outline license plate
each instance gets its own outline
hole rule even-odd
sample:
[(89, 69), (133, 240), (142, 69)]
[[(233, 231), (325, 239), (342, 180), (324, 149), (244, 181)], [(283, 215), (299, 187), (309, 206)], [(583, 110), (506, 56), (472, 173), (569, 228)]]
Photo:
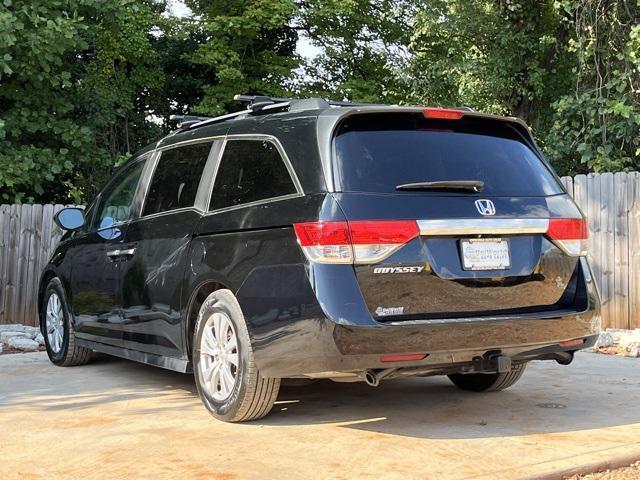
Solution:
[(508, 241), (498, 238), (485, 238), (481, 239), (477, 239), (461, 240), (461, 252), (463, 267), (466, 270), (498, 270), (507, 269), (511, 266), (509, 247)]

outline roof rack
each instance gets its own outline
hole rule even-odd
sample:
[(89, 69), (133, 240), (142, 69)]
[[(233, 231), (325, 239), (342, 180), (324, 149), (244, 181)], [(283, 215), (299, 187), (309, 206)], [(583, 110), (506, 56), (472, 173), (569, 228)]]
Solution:
[(169, 119), (176, 122), (179, 129), (187, 128), (191, 125), (210, 119), (211, 117), (198, 116), (192, 115), (170, 115)]
[(170, 118), (179, 120), (179, 126), (176, 133), (187, 130), (228, 120), (234, 118), (246, 115), (255, 115), (271, 113), (282, 110), (295, 111), (311, 110), (332, 107), (361, 106), (379, 106), (382, 104), (360, 103), (354, 103), (346, 101), (341, 101), (327, 100), (320, 98), (312, 98), (302, 99), (257, 95), (253, 96), (236, 94), (233, 99), (247, 105), (247, 109), (215, 117), (204, 117), (185, 115), (175, 115)]

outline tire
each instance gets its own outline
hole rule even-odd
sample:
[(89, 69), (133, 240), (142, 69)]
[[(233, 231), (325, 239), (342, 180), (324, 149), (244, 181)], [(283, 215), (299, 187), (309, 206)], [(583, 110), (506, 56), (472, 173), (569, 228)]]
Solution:
[(280, 386), (280, 378), (263, 378), (255, 365), (251, 342), (245, 321), (239, 304), (231, 291), (224, 289), (211, 293), (204, 301), (199, 312), (195, 329), (193, 345), (193, 361), (195, 382), (201, 399), (205, 406), (216, 419), (228, 422), (242, 422), (260, 419), (267, 415), (274, 405)]
[(504, 373), (484, 374), (479, 373), (473, 374), (456, 374), (448, 375), (449, 379), (460, 389), (478, 392), (491, 392), (504, 390), (517, 382), (521, 377), (526, 367), (526, 363), (514, 364), (509, 372)]
[(58, 366), (77, 366), (86, 364), (93, 358), (93, 351), (78, 345), (72, 323), (72, 318), (61, 281), (57, 277), (52, 279), (46, 287), (41, 306), (41, 313), (42, 331), (48, 356), (51, 362)]

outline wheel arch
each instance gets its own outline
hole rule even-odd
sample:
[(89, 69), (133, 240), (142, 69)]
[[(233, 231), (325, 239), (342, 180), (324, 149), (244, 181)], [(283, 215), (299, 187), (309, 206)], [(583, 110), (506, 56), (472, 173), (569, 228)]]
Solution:
[[(43, 271), (41, 275), (38, 288), (37, 301), (37, 313), (40, 331), (44, 336), (43, 323), (42, 301), (47, 286), (52, 279), (57, 277), (60, 278), (60, 276), (56, 270), (52, 266), (48, 265)], [(62, 286), (65, 290), (65, 294), (67, 293), (64, 284), (61, 279)]]
[(215, 291), (223, 289), (231, 289), (226, 284), (216, 280), (210, 279), (201, 282), (193, 289), (189, 296), (185, 316), (185, 321), (184, 334), (187, 357), (191, 360), (192, 352), (192, 348), (193, 336), (199, 310), (203, 302), (209, 295)]

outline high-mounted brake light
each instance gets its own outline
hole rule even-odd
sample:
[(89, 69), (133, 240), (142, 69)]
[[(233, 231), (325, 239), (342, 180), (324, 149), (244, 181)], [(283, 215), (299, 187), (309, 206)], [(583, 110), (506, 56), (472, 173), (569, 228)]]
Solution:
[(547, 232), (547, 237), (551, 240), (562, 250), (567, 254), (573, 256), (583, 256), (587, 254), (587, 250), (588, 228), (586, 219), (582, 218), (553, 218), (549, 220)]
[(392, 220), (382, 221), (323, 222), (310, 222), (294, 224), (294, 229), (298, 238), (299, 243), (308, 259), (318, 263), (334, 263), (351, 264), (376, 263), (389, 256), (403, 245), (419, 235), (419, 231), (416, 221)]
[(452, 120), (460, 120), (466, 111), (453, 109), (433, 108), (424, 108), (423, 111), (424, 117), (429, 119)]

